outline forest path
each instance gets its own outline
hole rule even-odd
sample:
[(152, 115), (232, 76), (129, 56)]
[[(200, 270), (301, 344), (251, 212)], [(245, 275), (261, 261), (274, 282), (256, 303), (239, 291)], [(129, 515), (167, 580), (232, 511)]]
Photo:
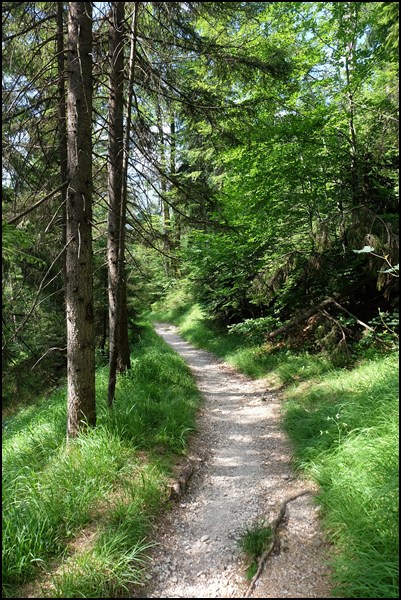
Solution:
[[(267, 389), (263, 380), (254, 381), (240, 374), (209, 353), (194, 348), (177, 334), (177, 328), (167, 324), (156, 324), (155, 330), (172, 348), (184, 358), (195, 375), (203, 400), (198, 419), (198, 429), (191, 442), (189, 457), (195, 467), (186, 491), (159, 525), (156, 534), (157, 545), (152, 553), (152, 562), (147, 589), (141, 591), (141, 598), (244, 598), (249, 585), (246, 575), (246, 560), (239, 547), (238, 540), (245, 529), (252, 528), (263, 519), (270, 521), (277, 516), (280, 505), (284, 500), (305, 489), (315, 491), (313, 484), (296, 478), (290, 468), (290, 446), (280, 427), (280, 400)], [(331, 597), (326, 561), (328, 548), (319, 529), (318, 510), (310, 494), (300, 497), (288, 504), (286, 515), (279, 529), (280, 551), (269, 557), (263, 573), (250, 596), (264, 598), (318, 598)]]

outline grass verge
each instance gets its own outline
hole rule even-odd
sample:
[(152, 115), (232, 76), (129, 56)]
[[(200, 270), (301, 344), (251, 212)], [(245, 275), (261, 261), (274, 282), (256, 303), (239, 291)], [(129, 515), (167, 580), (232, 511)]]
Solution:
[[(132, 357), (132, 369), (125, 375), (119, 378), (113, 410), (107, 409), (107, 366), (97, 371), (97, 426), (66, 445), (66, 393), (63, 387), (42, 402), (20, 411), (3, 423), (3, 597), (16, 597), (18, 587), (41, 576), (42, 584), (37, 597), (132, 597), (132, 585), (140, 583), (149, 542), (148, 536), (152, 522), (165, 504), (167, 480), (176, 455), (185, 453), (188, 434), (195, 429), (195, 418), (200, 397), (188, 367), (148, 326), (143, 328)], [(55, 559), (56, 565), (49, 579), (50, 564)]]
[(252, 345), (243, 336), (230, 334), (207, 321), (197, 305), (174, 303), (174, 299), (165, 310), (153, 313), (152, 318), (172, 322), (178, 326), (182, 335), (197, 347), (211, 351), (251, 377), (265, 377), (268, 385), (282, 388), (284, 400), (283, 424), (294, 445), (294, 465), (319, 483), (321, 492), (318, 499), (323, 509), (323, 524), (334, 547), (332, 564), (333, 568), (334, 595), (350, 598), (399, 598), (398, 567), (399, 563), (398, 534), (399, 513), (398, 388), (398, 352), (360, 359), (352, 369), (334, 368), (325, 357), (304, 352), (294, 352), (283, 348), (275, 353), (265, 346)]
[(297, 448), (297, 464), (320, 484), (321, 492), (319, 500), (323, 508), (325, 524), (338, 551), (334, 559), (335, 590), (341, 597), (360, 598), (396, 598), (399, 592), (398, 571), (398, 503), (399, 485), (398, 466), (399, 462), (398, 443), (398, 357), (394, 354), (365, 361), (350, 372), (345, 370), (327, 374), (306, 389), (293, 387), (287, 394), (285, 426)]

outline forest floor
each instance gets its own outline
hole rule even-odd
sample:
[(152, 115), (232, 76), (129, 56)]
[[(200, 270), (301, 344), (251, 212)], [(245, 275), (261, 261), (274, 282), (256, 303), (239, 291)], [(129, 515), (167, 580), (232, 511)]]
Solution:
[[(264, 379), (252, 380), (240, 374), (209, 353), (194, 348), (177, 335), (177, 327), (165, 324), (155, 324), (156, 332), (178, 353), (184, 357), (194, 374), (203, 397), (196, 434), (192, 436), (187, 461), (183, 462), (182, 486), (186, 488), (174, 504), (172, 510), (158, 523), (155, 538), (157, 543), (151, 554), (152, 562), (146, 589), (141, 588), (140, 597), (195, 598), (253, 597), (258, 598), (331, 598), (328, 560), (330, 549), (320, 528), (319, 511), (313, 497), (317, 490), (312, 482), (300, 479), (291, 469), (291, 446), (281, 428), (280, 397), (268, 390)], [(304, 491), (310, 492), (289, 501), (277, 531), (278, 541), (252, 591), (245, 573), (250, 561), (240, 548), (239, 541), (244, 532), (253, 530), (257, 525), (274, 521), (285, 501)]]

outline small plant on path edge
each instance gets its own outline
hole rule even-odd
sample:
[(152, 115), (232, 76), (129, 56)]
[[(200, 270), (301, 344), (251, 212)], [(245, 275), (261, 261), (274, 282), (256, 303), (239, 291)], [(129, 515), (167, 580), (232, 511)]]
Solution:
[(272, 532), (271, 527), (262, 521), (254, 526), (246, 528), (242, 534), (238, 542), (242, 551), (250, 557), (251, 561), (247, 569), (247, 579), (251, 580), (257, 571), (258, 567), (258, 560), (263, 553), (272, 538)]

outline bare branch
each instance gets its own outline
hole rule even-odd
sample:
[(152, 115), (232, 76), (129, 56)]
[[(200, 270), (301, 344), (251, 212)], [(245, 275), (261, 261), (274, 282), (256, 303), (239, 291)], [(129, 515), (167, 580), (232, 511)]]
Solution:
[(29, 26), (15, 34), (5, 37), (2, 41), (5, 43), (9, 42), (17, 37), (24, 35), (34, 29), (35, 29), (42, 24), (57, 17), (54, 13), (43, 18), (39, 21), (37, 21), (33, 23)]
[(53, 351), (66, 351), (67, 349), (67, 347), (63, 348), (53, 347), (51, 348), (50, 348), (41, 356), (31, 368), (31, 371), (35, 368), (42, 359), (49, 353)]
[(15, 223), (28, 214), (37, 208), (42, 204), (51, 198), (61, 190), (68, 182), (69, 181), (65, 181), (56, 189), (27, 209), (22, 213), (11, 219), (8, 223), (10, 225)]

